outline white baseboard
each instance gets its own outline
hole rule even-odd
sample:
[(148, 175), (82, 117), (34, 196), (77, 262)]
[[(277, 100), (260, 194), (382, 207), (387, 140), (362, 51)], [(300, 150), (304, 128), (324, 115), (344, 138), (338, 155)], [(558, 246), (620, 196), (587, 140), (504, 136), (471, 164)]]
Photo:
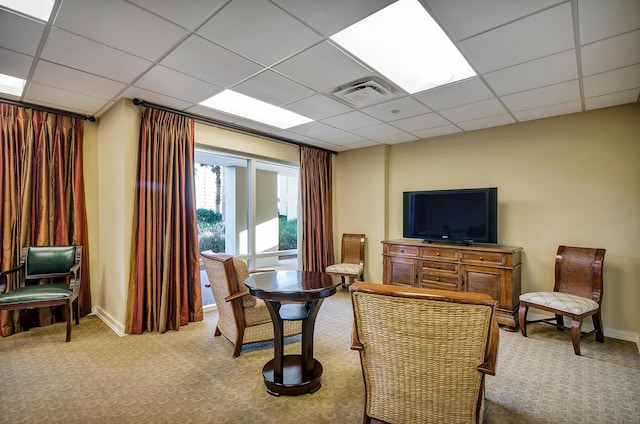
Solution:
[[(636, 343), (640, 354), (640, 334), (631, 332), (618, 330), (606, 327), (604, 327), (604, 332), (605, 336), (621, 340), (630, 341)], [(527, 316), (527, 320), (536, 320), (549, 318), (553, 316), (534, 313), (530, 310)], [(583, 323), (582, 328), (583, 332), (588, 332), (594, 329), (591, 319), (587, 318)], [(571, 327), (571, 322), (566, 316), (564, 326)]]
[(92, 312), (97, 316), (110, 328), (118, 335), (121, 337), (126, 336), (125, 330), (124, 326), (99, 307), (92, 308)]

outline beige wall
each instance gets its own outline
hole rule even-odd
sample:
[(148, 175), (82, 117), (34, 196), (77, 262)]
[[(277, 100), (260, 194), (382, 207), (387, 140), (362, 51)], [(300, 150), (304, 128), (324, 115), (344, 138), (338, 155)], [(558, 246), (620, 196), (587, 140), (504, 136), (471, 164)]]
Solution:
[(351, 150), (340, 153), (334, 157), (333, 168), (333, 184), (334, 249), (336, 262), (341, 258), (341, 237), (343, 233), (362, 233), (366, 234), (365, 247), (365, 258), (364, 281), (381, 281), (382, 271), (382, 246), (380, 241), (387, 238), (386, 227), (385, 223), (387, 218), (387, 189), (386, 176), (388, 146), (378, 146), (372, 148)]
[[(98, 147), (97, 168), (87, 174), (97, 174), (98, 187), (97, 194), (97, 206), (92, 204), (92, 209), (99, 211), (98, 222), (98, 244), (92, 243), (92, 253), (97, 252), (99, 256), (98, 265), (92, 272), (92, 300), (96, 313), (118, 333), (123, 333), (126, 317), (126, 306), (129, 271), (133, 209), (134, 204), (139, 126), (139, 109), (127, 99), (119, 102), (100, 118), (98, 130)], [(91, 222), (96, 221), (94, 217), (89, 216)]]
[[(366, 222), (369, 246), (379, 243), (383, 238), (374, 239), (372, 235), (381, 233), (380, 228), (385, 228), (385, 239), (402, 237), (402, 192), (409, 190), (497, 186), (499, 190), (499, 244), (523, 246), (522, 291), (549, 290), (553, 285), (553, 264), (557, 245), (563, 244), (606, 248), (604, 279), (603, 322), (608, 335), (637, 341), (640, 330), (640, 285), (637, 281), (640, 274), (640, 254), (637, 248), (640, 233), (640, 103), (610, 108), (389, 146), (386, 171), (383, 157), (369, 163), (365, 155), (376, 155), (378, 148), (342, 153), (336, 159), (338, 172), (335, 213), (336, 227), (342, 229), (347, 222), (353, 225), (361, 220)], [(378, 197), (360, 197), (358, 202), (350, 201), (349, 196), (380, 191), (385, 183), (375, 176), (389, 173), (386, 182), (388, 188), (386, 214), (375, 212), (381, 207)], [(367, 259), (369, 263), (378, 262), (380, 266), (372, 267), (367, 279), (381, 282), (381, 256), (370, 249)]]

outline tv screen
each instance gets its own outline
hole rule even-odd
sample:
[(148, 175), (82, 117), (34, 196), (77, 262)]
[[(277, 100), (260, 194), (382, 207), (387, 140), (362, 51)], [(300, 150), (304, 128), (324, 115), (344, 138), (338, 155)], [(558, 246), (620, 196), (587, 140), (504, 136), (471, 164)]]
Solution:
[(476, 243), (497, 243), (497, 188), (487, 188), (423, 191), (403, 192), (403, 236), (410, 238), (421, 238), (427, 241), (447, 241), (465, 244)]

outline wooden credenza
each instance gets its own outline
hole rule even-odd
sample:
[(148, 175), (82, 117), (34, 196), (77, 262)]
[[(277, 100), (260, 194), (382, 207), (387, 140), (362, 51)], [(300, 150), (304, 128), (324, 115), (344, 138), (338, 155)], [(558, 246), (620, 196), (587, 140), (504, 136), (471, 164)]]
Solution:
[(396, 240), (383, 241), (383, 284), (390, 284), (458, 291), (465, 291), (488, 294), (498, 301), (497, 313), (497, 322), (514, 330), (518, 327), (517, 312), (521, 290), (521, 248), (487, 244), (474, 244), (467, 246), (454, 244), (426, 243), (418, 239), (400, 239)]

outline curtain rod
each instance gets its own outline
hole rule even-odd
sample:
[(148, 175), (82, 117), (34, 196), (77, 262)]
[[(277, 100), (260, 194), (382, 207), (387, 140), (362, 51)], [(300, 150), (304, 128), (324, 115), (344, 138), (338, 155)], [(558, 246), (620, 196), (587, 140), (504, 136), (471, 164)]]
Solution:
[(146, 106), (173, 113), (187, 117), (205, 123), (213, 125), (220, 128), (229, 130), (273, 141), (294, 145), (301, 147), (308, 147), (320, 150), (336, 155), (338, 154), (337, 152), (299, 142), (260, 131), (244, 127), (207, 117), (182, 111), (145, 101), (140, 99), (134, 98), (132, 101), (134, 105)]
[(54, 108), (18, 101), (2, 98), (0, 98), (0, 102), (10, 104), (16, 106), (29, 108), (46, 112), (54, 113), (68, 116), (78, 118), (92, 122), (96, 122), (96, 118), (92, 116), (89, 116), (76, 113)]

